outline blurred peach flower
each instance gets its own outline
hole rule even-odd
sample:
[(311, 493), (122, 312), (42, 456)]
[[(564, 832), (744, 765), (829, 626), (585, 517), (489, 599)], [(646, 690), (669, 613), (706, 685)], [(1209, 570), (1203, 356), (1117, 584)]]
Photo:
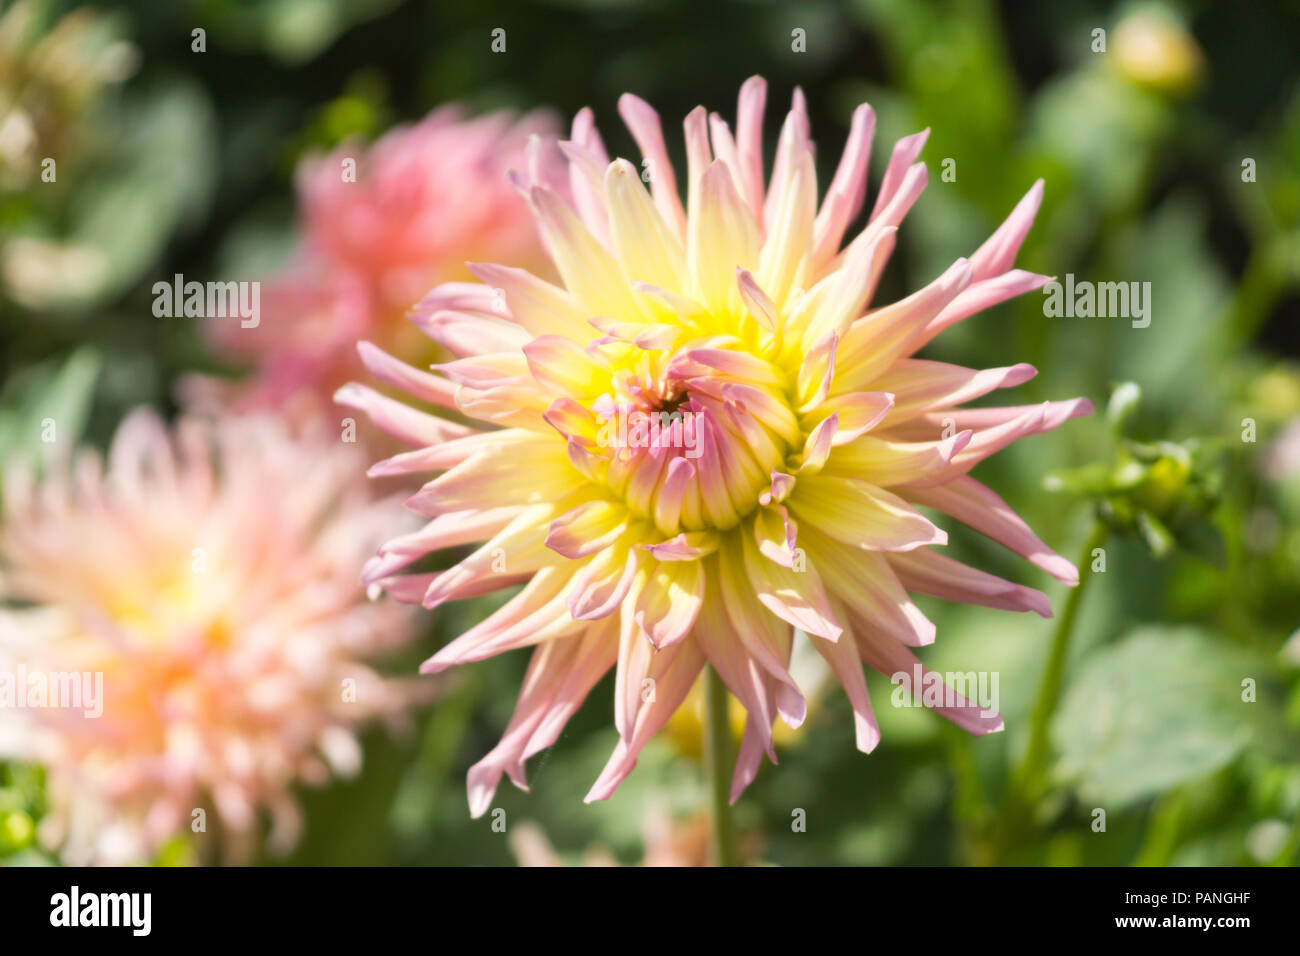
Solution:
[[(229, 861), (246, 860), (255, 849), (263, 813), (269, 816), (271, 849), (285, 850), (295, 842), (300, 819), (292, 789), (298, 783), (319, 784), (357, 769), (362, 755), (354, 733), (362, 723), (381, 716), (396, 724), (428, 686), (383, 678), (366, 662), (409, 641), (414, 621), (399, 604), (367, 600), (355, 576), (390, 503), (369, 501), (354, 446), (304, 435), (293, 439), (279, 422), (257, 417), (216, 421), (182, 420), (172, 433), (149, 411), (130, 415), (114, 437), (105, 465), (90, 451), (38, 481), (15, 469), (5, 479), (6, 518), (0, 537), (0, 680), (23, 684), (27, 706), (0, 707), (0, 753), (46, 767), (49, 814), (41, 823), (41, 840), (69, 864), (121, 864), (147, 860), (174, 837), (189, 837)], [(59, 681), (80, 687), (80, 699), (53, 694)], [(50, 691), (38, 702), (35, 692), (43, 681)]]

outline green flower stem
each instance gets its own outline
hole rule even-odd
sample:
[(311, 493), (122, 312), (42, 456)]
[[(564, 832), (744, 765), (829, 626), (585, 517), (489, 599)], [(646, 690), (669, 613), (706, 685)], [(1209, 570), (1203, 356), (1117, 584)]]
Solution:
[(1151, 812), (1144, 841), (1133, 862), (1133, 866), (1148, 867), (1166, 867), (1170, 865), (1190, 802), (1186, 790), (1174, 790), (1161, 798)]
[(1050, 723), (1060, 698), (1064, 671), (1071, 639), (1085, 587), (1092, 576), (1093, 552), (1104, 545), (1109, 531), (1104, 522), (1098, 521), (1083, 550), (1079, 564), (1079, 583), (1069, 593), (1056, 630), (1048, 663), (1031, 718), (1029, 742), (1018, 775), (1028, 786), (1028, 795), (1034, 797), (1044, 772), (1049, 748), (1049, 735)]
[(712, 798), (714, 863), (719, 866), (738, 866), (737, 845), (729, 796), (735, 757), (729, 717), (729, 696), (725, 685), (713, 668), (706, 668), (706, 698), (705, 757)]
[(1050, 746), (1049, 737), (1051, 721), (1060, 699), (1064, 673), (1072, 635), (1085, 588), (1092, 576), (1093, 551), (1105, 544), (1109, 530), (1104, 521), (1098, 520), (1084, 547), (1079, 563), (1079, 584), (1070, 591), (1056, 628), (1048, 661), (1031, 716), (1029, 742), (1020, 764), (1008, 782), (996, 834), (998, 856), (1004, 859), (1020, 847), (1026, 831), (1032, 824), (1034, 804), (1045, 789), (1045, 775)]
[(1280, 244), (1260, 243), (1250, 255), (1228, 310), (1228, 325), (1235, 340), (1231, 345), (1237, 347), (1244, 346), (1252, 340), (1267, 319), (1270, 312), (1285, 291), (1285, 281), (1277, 262), (1281, 257), (1274, 251)]

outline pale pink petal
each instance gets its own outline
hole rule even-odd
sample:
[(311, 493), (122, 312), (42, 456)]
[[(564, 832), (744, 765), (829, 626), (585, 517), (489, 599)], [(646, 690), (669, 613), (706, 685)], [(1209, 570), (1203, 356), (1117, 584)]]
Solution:
[(895, 403), (890, 416), (892, 422), (898, 422), (929, 410), (949, 408), (981, 396), (999, 388), (1015, 387), (1031, 379), (1037, 373), (1033, 366), (1024, 363), (1007, 367), (982, 370), (974, 370), (950, 364), (918, 359), (902, 359), (876, 380), (875, 387), (895, 395)]
[(641, 750), (681, 704), (705, 664), (704, 656), (693, 641), (685, 641), (655, 653), (648, 671), (648, 679), (653, 680), (655, 692), (649, 701), (639, 696), (641, 703), (629, 738), (618, 743), (608, 763), (585, 798), (585, 802), (608, 799), (620, 783), (634, 768)]
[(648, 164), (647, 169), (654, 203), (664, 221), (669, 224), (676, 234), (684, 238), (686, 233), (686, 217), (678, 195), (675, 175), (665, 145), (658, 115), (646, 102), (631, 94), (623, 94), (618, 101), (618, 110)]
[(800, 630), (831, 640), (836, 640), (844, 628), (836, 620), (820, 576), (813, 565), (798, 571), (768, 559), (760, 553), (756, 542), (744, 535), (742, 542), (744, 565), (754, 592), (761, 603), (771, 612)]
[[(853, 627), (859, 651), (864, 661), (875, 670), (892, 679), (897, 675), (904, 675), (915, 685), (914, 675), (919, 673), (923, 681), (934, 672), (924, 666), (911, 651), (898, 642), (874, 632), (870, 626), (854, 620)], [(931, 708), (971, 734), (980, 735), (1002, 731), (1004, 727), (1000, 714), (971, 701), (949, 688), (947, 693), (951, 701)], [(937, 674), (933, 679), (941, 679)]]
[(833, 642), (811, 636), (812, 645), (826, 661), (843, 688), (853, 710), (856, 747), (864, 753), (871, 753), (879, 743), (881, 735), (871, 704), (862, 663), (855, 641), (846, 639)]
[(334, 397), (338, 404), (364, 412), (380, 431), (409, 445), (419, 447), (476, 434), (474, 429), (426, 414), (387, 397), (363, 385), (351, 383), (338, 390)]
[(868, 165), (875, 124), (875, 113), (869, 105), (861, 104), (854, 112), (850, 126), (850, 133), (837, 170), (824, 199), (814, 227), (814, 264), (823, 264), (834, 257), (847, 226), (858, 214), (865, 200)]
[(745, 81), (740, 90), (737, 114), (736, 141), (742, 195), (754, 217), (760, 215), (765, 202), (762, 145), (762, 127), (766, 93), (766, 83), (761, 77), (755, 76)]
[(924, 146), (930, 132), (928, 128), (922, 131), (899, 140), (895, 145), (870, 217), (871, 223), (875, 221), (904, 188), (904, 182), (914, 163)]
[(1043, 198), (1045, 181), (1038, 179), (995, 233), (970, 257), (976, 281), (1002, 274), (1012, 267), (1017, 253), (1033, 223)]
[(500, 742), (468, 771), (468, 789), (471, 816), (478, 818), (488, 811), (502, 775), (507, 772), (521, 789), (527, 789), (523, 776), (523, 762), (532, 754), (550, 745), (593, 686), (608, 669), (612, 661), (614, 642), (609, 635), (594, 629), (587, 634), (546, 642), (535, 649), (512, 717)]
[(940, 510), (1016, 552), (1070, 587), (1078, 584), (1078, 572), (1073, 564), (1047, 547), (994, 491), (969, 476), (963, 476), (937, 487), (922, 488), (910, 487), (902, 490), (910, 501)]
[(889, 555), (888, 560), (901, 583), (909, 589), (951, 601), (985, 606), (1014, 611), (1033, 611), (1043, 617), (1049, 618), (1053, 615), (1048, 597), (1040, 591), (1010, 582), (966, 565), (927, 548)]
[(986, 279), (974, 281), (934, 318), (927, 325), (918, 337), (916, 345), (918, 349), (951, 325), (1003, 302), (1040, 288), (1051, 281), (1051, 277), (1017, 270), (1012, 270)]

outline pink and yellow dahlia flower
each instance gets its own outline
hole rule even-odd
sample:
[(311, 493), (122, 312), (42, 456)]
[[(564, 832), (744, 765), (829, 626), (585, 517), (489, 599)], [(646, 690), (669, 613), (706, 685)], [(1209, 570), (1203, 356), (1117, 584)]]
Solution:
[[(328, 410), (332, 391), (362, 372), (354, 347), (359, 339), (372, 339), (398, 355), (431, 358), (431, 344), (404, 320), (409, 305), (436, 283), (470, 278), (464, 261), (481, 258), (545, 267), (544, 254), (528, 208), (504, 179), (507, 169), (529, 163), (525, 148), (533, 135), (551, 135), (557, 126), (547, 114), (535, 113), (519, 118), (500, 112), (469, 119), (454, 105), (440, 108), (418, 123), (393, 129), (368, 148), (351, 142), (303, 161), (297, 172), (301, 241), (290, 264), (266, 285), (260, 324), (248, 328), (227, 319), (214, 319), (209, 329), (217, 346), (228, 355), (256, 363), (254, 385), (239, 397), (243, 406), (300, 409), (309, 418), (313, 404)], [(546, 179), (563, 170), (554, 151), (532, 157), (534, 172)]]
[(172, 837), (197, 833), (197, 848), (219, 850), (226, 860), (246, 859), (268, 813), (273, 849), (293, 844), (300, 821), (291, 788), (355, 770), (362, 756), (353, 729), (372, 717), (398, 719), (415, 698), (415, 682), (384, 679), (366, 661), (405, 642), (413, 632), (411, 611), (390, 601), (369, 602), (356, 579), (356, 567), (376, 548), (381, 506), (369, 500), (356, 446), (291, 437), (272, 420), (182, 421), (173, 435), (150, 413), (137, 412), (121, 424), (104, 468), (90, 451), (37, 483), (20, 471), (5, 476), (5, 517), (0, 539), (0, 674), (19, 695), (0, 711), (0, 752), (45, 766), (49, 814), (42, 822), (42, 840), (70, 864), (121, 864), (146, 860)]
[[(443, 470), (407, 502), (431, 522), (386, 544), (365, 570), (365, 581), (428, 607), (522, 582), (521, 592), (424, 663), (428, 673), (524, 647), (535, 647), (516, 711), (500, 743), (468, 773), (471, 812), (485, 812), (503, 773), (523, 788), (525, 759), (551, 744), (598, 678), (614, 667), (617, 746), (587, 799), (607, 799), (708, 663), (748, 714), (732, 787), (735, 800), (773, 751), (773, 722), (802, 723), (806, 696), (789, 672), (793, 640), (801, 633), (824, 656), (852, 703), (859, 749), (870, 752), (880, 739), (862, 669), (913, 673), (913, 648), (933, 642), (936, 630), (909, 597), (909, 589), (956, 601), (1051, 614), (1045, 595), (943, 556), (947, 534), (917, 508), (940, 511), (1001, 543), (1069, 585), (1077, 582), (1077, 569), (1047, 548), (995, 492), (968, 474), (975, 464), (1016, 439), (1055, 427), (1091, 407), (1086, 399), (1026, 406), (959, 408), (966, 401), (1032, 377), (1029, 365), (977, 370), (910, 357), (944, 328), (1048, 280), (1011, 267), (1042, 198), (1038, 182), (989, 240), (923, 289), (897, 303), (872, 302), (898, 226), (926, 185), (922, 132), (897, 143), (863, 231), (846, 243), (844, 233), (864, 205), (874, 112), (858, 107), (846, 149), (819, 209), (806, 105), (798, 92), (781, 131), (770, 181), (764, 187), (761, 129), (766, 84), (755, 77), (742, 86), (736, 130), (699, 107), (685, 119), (687, 205), (682, 205), (657, 116), (644, 101), (625, 94), (619, 108), (643, 154), (649, 194), (632, 162), (609, 160), (587, 109), (578, 114), (563, 151), (570, 165), (572, 203), (523, 175), (512, 175), (542, 230), (560, 283), (503, 265), (471, 265), (482, 284), (451, 283), (432, 290), (415, 311), (415, 323), (459, 357), (428, 372), (410, 368), (363, 342), (360, 354), (374, 375), (425, 402), (459, 410), (476, 425), (454, 424), (352, 384), (339, 391), (340, 402), (367, 411), (380, 428), (416, 448), (375, 465), (375, 476)], [(402, 572), (430, 550), (483, 543), (449, 570), (427, 575)], [(1001, 730), (1001, 717), (962, 701), (939, 712), (974, 734)]]

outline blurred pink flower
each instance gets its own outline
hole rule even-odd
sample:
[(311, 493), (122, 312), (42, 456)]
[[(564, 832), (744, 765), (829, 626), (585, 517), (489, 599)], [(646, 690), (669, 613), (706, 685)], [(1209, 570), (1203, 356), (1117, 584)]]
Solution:
[[(1044, 544), (996, 493), (967, 473), (1006, 445), (1092, 411), (1086, 398), (1024, 406), (961, 408), (966, 402), (1033, 377), (1029, 365), (977, 370), (910, 357), (948, 326), (1049, 281), (1012, 265), (1043, 197), (1040, 180), (985, 243), (921, 290), (899, 301), (871, 306), (899, 224), (925, 188), (924, 131), (897, 142), (863, 231), (845, 245), (845, 233), (864, 207), (874, 114), (866, 104), (856, 109), (843, 158), (819, 208), (806, 104), (796, 92), (765, 187), (761, 136), (766, 84), (754, 77), (741, 88), (737, 129), (699, 107), (686, 118), (686, 205), (682, 205), (656, 113), (627, 94), (618, 105), (645, 161), (609, 160), (588, 110), (580, 112), (562, 149), (570, 164), (573, 202), (525, 176), (514, 177), (542, 229), (561, 285), (500, 264), (472, 268), (483, 284), (451, 283), (431, 291), (415, 314), (416, 323), (458, 358), (429, 372), (408, 366), (366, 343), (360, 351), (373, 376), (426, 402), (456, 409), (476, 421), (474, 428), (431, 416), (357, 384), (340, 390), (340, 402), (367, 412), (379, 428), (416, 449), (374, 465), (376, 477), (445, 470), (407, 502), (431, 523), (388, 543), (367, 567), (364, 580), (428, 608), (524, 581), (523, 591), (424, 663), (429, 674), (526, 646), (535, 649), (515, 713), (500, 743), (468, 773), (471, 811), (485, 813), (503, 774), (524, 788), (526, 758), (551, 745), (598, 679), (614, 669), (617, 747), (586, 799), (608, 799), (708, 663), (749, 714), (732, 784), (733, 801), (753, 780), (766, 753), (774, 762), (773, 722), (799, 727), (808, 699), (789, 668), (796, 631), (824, 657), (852, 703), (858, 748), (870, 752), (880, 740), (862, 665), (889, 675), (922, 671), (911, 649), (933, 642), (936, 628), (909, 597), (912, 590), (960, 602), (1051, 615), (1046, 595), (943, 556), (948, 535), (918, 508), (932, 509), (984, 533), (1070, 586), (1078, 570)], [(998, 713), (949, 690), (934, 709), (973, 734), (1001, 730)], [(412, 575), (404, 569), (430, 552), (480, 541), (482, 545), (446, 571)]]
[[(333, 390), (360, 372), (355, 346), (364, 337), (414, 361), (433, 359), (436, 350), (405, 321), (405, 313), (436, 283), (470, 278), (466, 260), (493, 259), (544, 268), (544, 252), (527, 206), (507, 183), (507, 170), (531, 167), (533, 174), (548, 179), (562, 171), (551, 149), (527, 147), (532, 136), (553, 138), (558, 126), (541, 111), (519, 118), (500, 112), (466, 120), (457, 106), (445, 106), (415, 125), (396, 127), (369, 147), (348, 142), (328, 154), (304, 159), (297, 173), (302, 239), (288, 267), (264, 285), (260, 324), (252, 328), (221, 318), (210, 323), (211, 337), (221, 352), (256, 365), (252, 387), (237, 391), (240, 406), (298, 410), (303, 418), (330, 411)], [(187, 385), (201, 401), (213, 383), (200, 381)]]
[[(655, 797), (648, 801), (643, 815), (641, 828), (644, 853), (640, 865), (647, 867), (705, 867), (711, 865), (711, 817), (706, 811), (686, 818), (674, 818), (663, 798)], [(519, 865), (526, 868), (564, 867), (568, 862), (555, 849), (539, 825), (526, 821), (512, 827), (508, 838), (509, 846)], [(597, 844), (587, 847), (582, 856), (581, 865), (592, 867), (613, 867), (621, 865), (607, 847)], [(741, 859), (747, 862), (758, 860), (757, 841), (748, 837), (742, 842)]]
[[(294, 843), (300, 822), (291, 787), (354, 771), (362, 758), (354, 728), (375, 716), (398, 721), (418, 696), (415, 683), (381, 678), (365, 661), (406, 643), (415, 623), (406, 609), (386, 600), (368, 601), (355, 576), (392, 504), (368, 501), (355, 446), (286, 434), (283, 424), (262, 418), (180, 422), (173, 435), (151, 412), (129, 416), (113, 439), (106, 468), (92, 451), (35, 483), (26, 472), (10, 471), (5, 480), (6, 517), (0, 543), (0, 678), (53, 681), (56, 674), (91, 674), (74, 708), (69, 697), (0, 711), (0, 751), (47, 767), (49, 813), (41, 837), (70, 864), (119, 864), (147, 859), (170, 837), (190, 834), (199, 818), (225, 860), (245, 860), (254, 847), (263, 810), (272, 819), (271, 846), (283, 850)], [(103, 680), (100, 700), (89, 702), (95, 680)]]
[(1280, 483), (1300, 474), (1300, 417), (1285, 423), (1275, 440), (1269, 445), (1264, 454), (1262, 470), (1266, 477), (1273, 482)]

